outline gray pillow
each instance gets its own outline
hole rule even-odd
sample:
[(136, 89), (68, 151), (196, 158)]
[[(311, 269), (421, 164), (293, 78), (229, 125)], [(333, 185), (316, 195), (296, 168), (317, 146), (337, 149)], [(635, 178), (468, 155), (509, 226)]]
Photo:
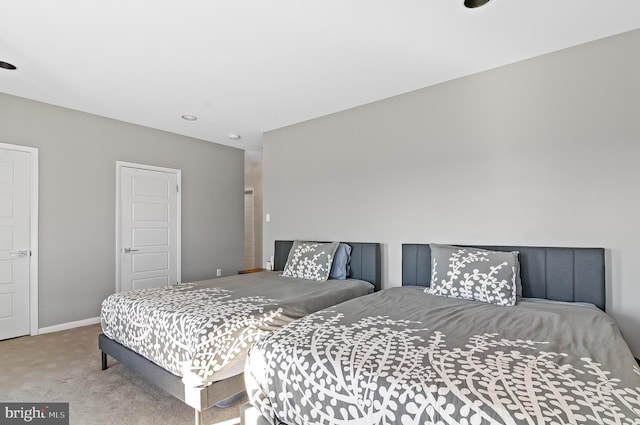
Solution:
[(516, 275), (519, 268), (517, 251), (507, 252), (434, 244), (430, 244), (432, 265), (432, 276), (430, 286), (424, 292), (436, 295), (477, 301), (506, 306), (513, 306), (516, 302)]
[(331, 266), (330, 279), (345, 280), (349, 274), (350, 262), (350, 255), (352, 249), (350, 245), (344, 243), (340, 243), (335, 253), (335, 257)]
[(297, 278), (320, 281), (325, 281), (328, 279), (335, 253), (339, 244), (338, 242), (324, 243), (312, 242), (294, 241), (291, 249), (283, 272), (283, 276)]
[(517, 252), (517, 256), (518, 262), (516, 270), (516, 300), (518, 301), (522, 300), (523, 296), (523, 294), (522, 296), (523, 290), (520, 272), (519, 253), (520, 252), (515, 251), (513, 252)]

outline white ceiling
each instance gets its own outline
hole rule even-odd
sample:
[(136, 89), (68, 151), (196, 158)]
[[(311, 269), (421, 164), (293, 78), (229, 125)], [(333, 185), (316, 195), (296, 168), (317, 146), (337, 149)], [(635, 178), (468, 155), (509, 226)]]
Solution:
[[(640, 0), (494, 0), (479, 9), (465, 9), (462, 0), (325, 0), (319, 1), (289, 0), (93, 0), (0, 0), (0, 60), (16, 64), (18, 71), (0, 70), (1, 92), (249, 150), (261, 149), (263, 132), (604, 37), (640, 28)], [(199, 118), (191, 123), (180, 118), (185, 113)], [(228, 140), (229, 132), (243, 135), (240, 141)]]

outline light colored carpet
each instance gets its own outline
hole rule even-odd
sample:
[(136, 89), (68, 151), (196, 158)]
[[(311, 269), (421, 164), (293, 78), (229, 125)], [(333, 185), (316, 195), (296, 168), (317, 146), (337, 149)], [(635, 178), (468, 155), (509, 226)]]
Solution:
[[(0, 402), (70, 402), (70, 425), (192, 425), (194, 421), (194, 411), (182, 402), (146, 381), (124, 366), (109, 357), (109, 368), (102, 372), (100, 352), (97, 346), (97, 338), (101, 331), (99, 324), (80, 328), (32, 337), (23, 337), (0, 342)], [(212, 407), (204, 412), (204, 424), (230, 425), (239, 423), (239, 406), (245, 399), (226, 409)]]

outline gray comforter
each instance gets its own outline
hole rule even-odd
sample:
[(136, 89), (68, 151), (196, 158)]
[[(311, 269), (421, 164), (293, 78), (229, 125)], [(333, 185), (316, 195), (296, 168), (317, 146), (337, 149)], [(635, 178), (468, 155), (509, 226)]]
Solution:
[(271, 334), (254, 345), (248, 354), (245, 377), (250, 402), (272, 423), (306, 424), (640, 424), (640, 370), (612, 319), (596, 308), (559, 303), (523, 301), (511, 308), (424, 294), (420, 288), (406, 287), (389, 289), (335, 306), (301, 319)]
[(108, 297), (102, 304), (101, 321), (104, 334), (182, 378), (185, 384), (195, 386), (208, 385), (236, 362), (243, 361), (250, 345), (271, 331), (305, 315), (367, 293), (370, 284), (359, 280), (347, 280), (320, 282), (282, 277), (278, 272), (263, 272), (229, 277), (168, 287), (146, 289), (114, 294)]

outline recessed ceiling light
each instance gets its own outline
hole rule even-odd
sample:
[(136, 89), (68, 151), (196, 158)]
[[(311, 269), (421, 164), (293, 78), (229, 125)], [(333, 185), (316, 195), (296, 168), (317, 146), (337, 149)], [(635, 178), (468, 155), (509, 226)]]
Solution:
[(233, 140), (237, 140), (241, 139), (241, 136), (237, 134), (233, 133), (230, 133), (228, 136), (229, 139)]
[(0, 68), (6, 69), (9, 70), (13, 70), (17, 69), (17, 67), (10, 63), (2, 61), (0, 61)]
[(484, 5), (490, 1), (491, 0), (465, 0), (464, 3), (465, 7), (470, 8), (476, 8)]
[(182, 118), (183, 119), (189, 121), (194, 121), (198, 119), (196, 116), (186, 114), (181, 116)]

